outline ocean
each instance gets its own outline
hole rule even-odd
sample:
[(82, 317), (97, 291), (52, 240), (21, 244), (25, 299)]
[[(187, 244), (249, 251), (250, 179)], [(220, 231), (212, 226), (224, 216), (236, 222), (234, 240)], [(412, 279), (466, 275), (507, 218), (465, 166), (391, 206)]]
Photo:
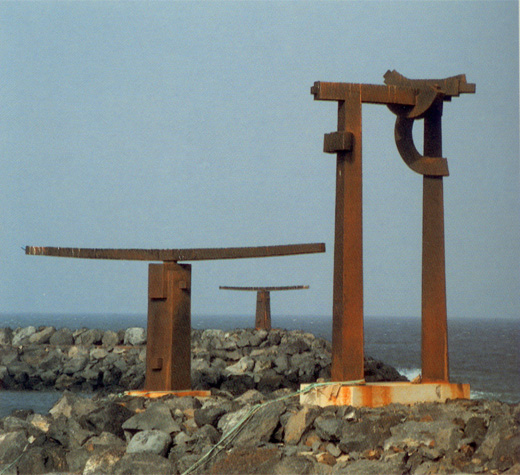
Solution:
[[(511, 403), (520, 403), (520, 326), (517, 320), (474, 318), (453, 318), (448, 320), (450, 380), (454, 382), (469, 383), (471, 387), (471, 397), (475, 399), (493, 399)], [(420, 373), (420, 337), (421, 331), (420, 318), (386, 317), (365, 317), (365, 354), (395, 367), (400, 372), (411, 379)], [(0, 327), (51, 326), (58, 328), (96, 328), (104, 330), (117, 330), (135, 326), (146, 327), (146, 315), (90, 314), (61, 315), (53, 314), (0, 314)], [(0, 417), (7, 415), (14, 409), (31, 409), (45, 413), (62, 394), (54, 392), (0, 391)], [(272, 315), (272, 327), (306, 331), (331, 341), (332, 327), (331, 317), (304, 316), (300, 317)], [(194, 329), (216, 328), (225, 330), (250, 327), (254, 324), (254, 315), (242, 316), (200, 316), (192, 315), (192, 325)]]

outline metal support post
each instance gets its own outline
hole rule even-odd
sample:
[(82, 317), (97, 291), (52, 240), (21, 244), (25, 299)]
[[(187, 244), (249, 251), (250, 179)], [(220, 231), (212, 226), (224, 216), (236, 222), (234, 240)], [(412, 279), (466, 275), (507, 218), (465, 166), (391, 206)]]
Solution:
[(256, 309), (255, 328), (258, 330), (271, 330), (271, 321), (270, 298), (270, 292), (266, 290), (259, 290), (257, 293), (257, 302)]
[(335, 234), (333, 294), (333, 311), (332, 356), (331, 377), (332, 381), (364, 380), (363, 294), (362, 211), (362, 149), (361, 116), (362, 102), (360, 85), (353, 85), (345, 100), (338, 101), (338, 132), (350, 135), (350, 147), (346, 150), (337, 150)]
[[(421, 354), (422, 364), (422, 377), (424, 381), (449, 381), (446, 291), (445, 262), (443, 186), (443, 177), (424, 175), (423, 180), (423, 240), (422, 263), (422, 344)], [(432, 157), (442, 157), (442, 115), (443, 101), (437, 101), (429, 110), (424, 119), (424, 155)]]
[(172, 262), (166, 262), (162, 264), (149, 264), (149, 291), (148, 310), (146, 370), (145, 389), (150, 391), (159, 390), (183, 390), (191, 388), (191, 315), (190, 311), (191, 265)]

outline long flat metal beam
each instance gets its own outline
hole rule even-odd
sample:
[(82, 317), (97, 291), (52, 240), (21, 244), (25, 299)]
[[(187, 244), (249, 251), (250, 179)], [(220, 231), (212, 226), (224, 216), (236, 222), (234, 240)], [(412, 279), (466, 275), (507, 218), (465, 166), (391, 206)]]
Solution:
[(266, 287), (252, 287), (230, 286), (220, 286), (219, 289), (225, 290), (248, 291), (273, 291), (292, 290), (307, 289), (310, 287), (306, 285), (298, 285), (294, 286), (288, 286)]
[(355, 93), (359, 94), (362, 103), (386, 104), (390, 104), (412, 106), (416, 105), (417, 89), (405, 86), (395, 86), (348, 83), (341, 83), (323, 82), (317, 81), (311, 88), (311, 94), (314, 95), (315, 100), (336, 101), (343, 101), (350, 97)]
[(325, 243), (313, 243), (311, 244), (302, 244), (280, 245), (252, 247), (216, 248), (172, 249), (108, 249), (28, 246), (24, 249), (27, 255), (35, 255), (74, 258), (89, 259), (128, 260), (175, 262), (184, 261), (211, 260), (269, 257), (325, 252)]

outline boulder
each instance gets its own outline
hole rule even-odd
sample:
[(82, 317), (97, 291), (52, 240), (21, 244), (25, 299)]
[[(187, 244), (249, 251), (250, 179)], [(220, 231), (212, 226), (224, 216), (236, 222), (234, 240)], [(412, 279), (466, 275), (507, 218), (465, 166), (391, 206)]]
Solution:
[(0, 328), (0, 346), (4, 346), (11, 345), (12, 337), (13, 333), (11, 328)]
[(14, 462), (17, 458), (25, 449), (29, 444), (26, 434), (24, 430), (19, 430), (17, 431), (0, 433), (0, 466)]
[(95, 453), (89, 457), (84, 466), (83, 475), (89, 475), (112, 474), (114, 471), (115, 465), (120, 461), (124, 454), (124, 451), (120, 449), (105, 449), (105, 450)]
[(284, 440), (286, 444), (295, 445), (299, 443), (303, 435), (312, 425), (315, 419), (321, 410), (317, 407), (307, 405), (302, 407), (299, 411), (290, 416), (285, 427), (285, 431)]
[(112, 348), (118, 345), (122, 342), (118, 333), (110, 330), (108, 330), (104, 332), (104, 333), (101, 340), (101, 344), (106, 347), (111, 348)]
[(78, 332), (80, 333), (74, 335), (74, 343), (77, 345), (88, 346), (97, 345), (101, 344), (101, 342), (103, 335), (103, 331), (96, 329), (86, 329), (88, 330)]
[(134, 328), (129, 328), (125, 331), (124, 338), (124, 345), (130, 345), (137, 346), (146, 344), (146, 333), (145, 329), (138, 327), (132, 327)]
[(141, 452), (126, 454), (113, 466), (113, 470), (111, 473), (114, 475), (148, 475), (152, 472), (151, 467), (153, 467), (153, 472), (157, 474), (166, 475), (171, 475), (178, 472), (175, 469), (175, 465), (163, 457), (149, 452)]
[(128, 454), (133, 453), (148, 452), (162, 456), (166, 456), (172, 443), (172, 439), (169, 433), (159, 430), (142, 430), (144, 431), (137, 432), (131, 439), (128, 444), (126, 451)]
[(173, 419), (170, 409), (164, 402), (154, 402), (143, 412), (138, 413), (129, 418), (123, 423), (122, 427), (125, 431), (129, 431), (132, 433), (137, 431), (152, 430), (162, 431), (168, 434), (176, 433), (180, 431), (181, 429), (180, 425)]
[(331, 413), (326, 415), (321, 415), (316, 418), (314, 422), (314, 426), (317, 434), (322, 440), (327, 441), (337, 442), (341, 438), (343, 431), (344, 420), (337, 418), (335, 414)]
[(275, 401), (256, 408), (250, 419), (243, 426), (236, 437), (232, 442), (235, 447), (256, 445), (262, 442), (268, 442), (280, 422), (280, 416), (285, 410), (285, 406), (283, 402), (279, 401)]
[(12, 346), (19, 346), (27, 344), (31, 335), (35, 334), (37, 330), (34, 326), (29, 326), (22, 328), (18, 328), (13, 331), (12, 338)]
[(49, 326), (50, 327), (45, 327), (39, 331), (33, 334), (29, 338), (29, 344), (34, 344), (39, 345), (48, 344), (52, 336), (56, 331), (55, 327)]
[(52, 345), (57, 346), (65, 346), (72, 345), (74, 342), (73, 333), (71, 329), (65, 328), (58, 329), (50, 338), (48, 342)]
[(244, 447), (242, 448), (237, 448), (223, 455), (206, 473), (217, 475), (223, 474), (230, 475), (257, 474), (263, 474), (274, 473), (274, 469), (280, 460), (282, 453), (276, 448), (264, 448)]
[(81, 426), (98, 434), (105, 432), (109, 432), (123, 439), (124, 439), (124, 431), (122, 426), (129, 418), (133, 416), (133, 412), (129, 410), (120, 404), (113, 402), (107, 402), (106, 404), (83, 416), (79, 420)]

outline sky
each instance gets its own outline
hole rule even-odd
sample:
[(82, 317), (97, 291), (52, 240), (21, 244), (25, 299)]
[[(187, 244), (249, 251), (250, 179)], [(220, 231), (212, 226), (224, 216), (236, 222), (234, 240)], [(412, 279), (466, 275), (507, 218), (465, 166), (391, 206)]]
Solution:
[[(323, 135), (337, 129), (336, 102), (314, 101), (309, 88), (317, 81), (382, 84), (385, 71), (395, 69), (409, 78), (441, 78), (464, 73), (477, 90), (445, 103), (443, 119), (443, 156), (447, 158), (451, 176), (444, 179), (447, 299), (448, 317), (519, 318), (520, 312), (519, 37), (517, 1), (268, 1), (0, 2), (0, 313), (147, 313), (147, 262), (102, 261), (26, 256), (22, 249), (25, 245), (108, 248), (210, 248), (325, 242), (327, 253), (271, 258), (192, 262), (192, 315), (248, 315), (254, 312), (255, 294), (219, 290), (219, 286), (256, 286), (309, 285), (309, 289), (271, 294), (272, 315), (331, 315), (334, 235), (335, 156), (323, 153)], [(363, 105), (363, 192), (364, 314), (389, 317), (420, 316), (421, 301), (422, 177), (409, 169), (400, 158), (394, 140), (395, 116), (383, 105)], [(415, 122), (415, 143), (420, 150), (422, 121)]]

